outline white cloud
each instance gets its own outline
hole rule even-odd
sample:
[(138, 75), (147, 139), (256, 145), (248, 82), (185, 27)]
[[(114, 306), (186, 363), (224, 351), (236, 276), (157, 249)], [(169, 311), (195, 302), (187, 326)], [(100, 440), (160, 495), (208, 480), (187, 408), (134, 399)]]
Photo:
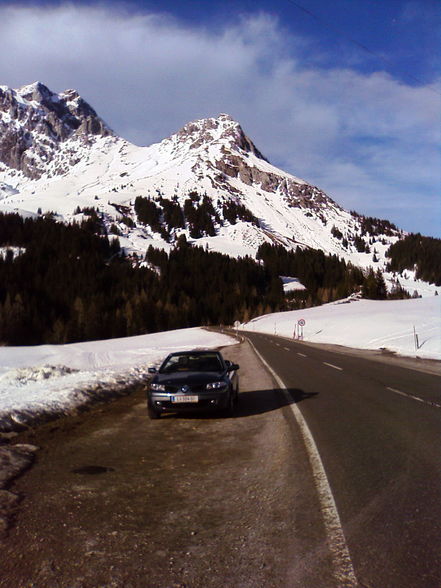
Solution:
[[(107, 4), (91, 6), (71, 4), (55, 8), (0, 7), (0, 45), (2, 84), (17, 87), (38, 79), (56, 91), (74, 87), (120, 135), (139, 144), (148, 144), (162, 139), (193, 119), (228, 112), (238, 120), (263, 153), (274, 163), (328, 191), (341, 205), (378, 216), (391, 215), (390, 219), (405, 228), (433, 234), (439, 231), (429, 210), (435, 207), (438, 166), (436, 147), (438, 128), (439, 97), (433, 89), (407, 86), (382, 73), (365, 75), (350, 69), (326, 69), (301, 67), (306, 41), (300, 38), (286, 42), (288, 33), (270, 16), (263, 14), (245, 17), (215, 30), (187, 26), (168, 16), (129, 12), (127, 7)], [(418, 196), (422, 217), (418, 220), (414, 208)]]

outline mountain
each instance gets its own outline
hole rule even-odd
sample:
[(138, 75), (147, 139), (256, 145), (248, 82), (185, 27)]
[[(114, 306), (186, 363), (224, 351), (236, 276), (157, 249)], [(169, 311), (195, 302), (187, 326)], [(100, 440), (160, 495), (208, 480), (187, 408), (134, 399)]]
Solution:
[(272, 165), (246, 135), (239, 124), (226, 114), (189, 123), (174, 135), (148, 147), (138, 147), (116, 135), (74, 89), (56, 94), (39, 82), (15, 90), (2, 86), (0, 90), (0, 211), (18, 211), (22, 214), (54, 213), (63, 221), (81, 220), (86, 215), (96, 215), (104, 230), (118, 235), (127, 252), (143, 256), (149, 244), (169, 249), (180, 235), (209, 248), (235, 256), (254, 255), (262, 243), (279, 244), (290, 249), (301, 247), (320, 249), (330, 254), (335, 254), (359, 266), (383, 267), (387, 248), (402, 236), (402, 232), (388, 222), (365, 218), (345, 210), (318, 188)]
[(67, 90), (59, 95), (52, 93), (44, 84), (36, 83), (15, 90), (0, 86), (0, 161), (8, 168), (22, 172), (23, 176), (32, 180), (38, 179), (45, 175), (49, 175), (67, 173), (79, 160), (74, 148), (76, 143), (81, 143), (88, 137), (103, 137), (113, 134), (89, 105), (78, 94), (75, 90)]

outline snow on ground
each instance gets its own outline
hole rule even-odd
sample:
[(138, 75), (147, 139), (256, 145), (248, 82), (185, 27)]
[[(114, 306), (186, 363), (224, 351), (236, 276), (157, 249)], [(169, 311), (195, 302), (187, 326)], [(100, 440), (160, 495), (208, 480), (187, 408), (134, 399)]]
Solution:
[(302, 284), (298, 278), (286, 276), (280, 276), (281, 281), (282, 279), (284, 293), (285, 292), (286, 293), (294, 291), (302, 291), (306, 290), (306, 287)]
[[(334, 344), (361, 349), (386, 349), (402, 355), (441, 360), (441, 295), (416, 299), (389, 301), (381, 301), (349, 299), (307, 309), (277, 313), (262, 316), (242, 325), (241, 329), (251, 331), (275, 334), (292, 338), (303, 331), (298, 324), (299, 320), (304, 319), (303, 339), (310, 342)], [(418, 337), (418, 349), (415, 344), (414, 329)]]
[(67, 414), (96, 399), (111, 398), (132, 385), (146, 378), (148, 366), (158, 365), (167, 354), (176, 350), (225, 346), (236, 342), (233, 338), (199, 328), (195, 328), (117, 339), (61, 345), (48, 345), (24, 347), (0, 347), (0, 431), (9, 431), (19, 429), (25, 424), (45, 420), (51, 416)]
[(16, 256), (17, 257), (25, 252), (25, 248), (12, 246), (7, 246), (9, 247), (0, 247), (0, 258), (2, 259), (6, 259), (8, 255), (12, 255), (13, 260)]
[[(0, 347), (0, 432), (15, 431), (27, 425), (74, 412), (83, 405), (94, 401), (110, 399), (147, 378), (147, 367), (156, 365), (169, 353), (178, 349), (217, 347), (232, 344), (236, 341), (225, 335), (210, 332), (200, 328), (194, 328), (118, 339), (61, 345), (47, 345), (27, 347)], [(441, 295), (416, 299), (391, 301), (379, 301), (350, 299), (308, 309), (272, 314), (259, 317), (241, 326), (243, 330), (271, 333), (292, 338), (294, 333), (299, 334), (298, 319), (304, 319), (303, 336), (305, 341), (334, 344), (363, 349), (387, 349), (403, 355), (441, 360)], [(414, 329), (418, 337), (418, 349), (415, 344)]]
[(405, 270), (400, 274), (396, 274), (388, 272), (384, 273), (385, 280), (389, 291), (391, 291), (397, 282), (411, 295), (416, 294), (423, 297), (435, 295), (436, 292), (441, 295), (441, 288), (432, 283), (428, 283), (416, 278), (415, 276), (416, 272), (412, 270)]

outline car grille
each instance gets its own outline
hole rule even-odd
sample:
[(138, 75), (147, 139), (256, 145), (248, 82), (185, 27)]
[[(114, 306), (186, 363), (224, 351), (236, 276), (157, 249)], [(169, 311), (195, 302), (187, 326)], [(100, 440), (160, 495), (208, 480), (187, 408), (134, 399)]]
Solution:
[(175, 410), (183, 410), (191, 412), (192, 411), (211, 408), (209, 409), (215, 408), (219, 406), (217, 400), (203, 399), (199, 399), (199, 402), (195, 403), (175, 403), (167, 401), (161, 401), (160, 404), (163, 409)]
[[(166, 392), (173, 394), (179, 393), (190, 394), (199, 394), (206, 391), (206, 386), (204, 385), (185, 386), (181, 385), (166, 385)], [(184, 388), (184, 390), (181, 389)]]

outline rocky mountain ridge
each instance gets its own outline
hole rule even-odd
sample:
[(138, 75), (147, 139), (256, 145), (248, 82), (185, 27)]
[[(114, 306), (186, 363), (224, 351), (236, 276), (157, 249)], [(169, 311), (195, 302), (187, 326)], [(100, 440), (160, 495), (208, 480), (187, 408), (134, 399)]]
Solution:
[[(86, 136), (90, 138), (96, 136), (105, 137), (113, 134), (88, 103), (83, 100), (75, 90), (68, 90), (56, 95), (39, 82), (15, 90), (0, 85), (0, 160), (4, 165), (22, 172), (28, 179), (39, 179), (43, 174), (62, 173), (68, 169), (64, 166), (52, 171), (48, 164), (58, 154), (61, 144), (70, 139), (80, 139)], [(72, 149), (69, 167), (78, 162)]]
[(94, 110), (74, 89), (56, 94), (39, 82), (14, 90), (0, 85), (0, 210), (32, 215), (51, 212), (67, 223), (94, 214), (104, 232), (117, 234), (127, 252), (143, 257), (149, 244), (167, 249), (183, 234), (195, 243), (233, 256), (254, 255), (262, 243), (280, 244), (287, 248), (310, 247), (334, 254), (360, 266), (383, 267), (385, 250), (403, 234), (387, 221), (369, 220), (345, 210), (318, 188), (272, 165), (262, 154), (236, 121), (227, 114), (188, 123), (179, 131), (159, 143), (146, 147), (138, 147), (115, 135)]

